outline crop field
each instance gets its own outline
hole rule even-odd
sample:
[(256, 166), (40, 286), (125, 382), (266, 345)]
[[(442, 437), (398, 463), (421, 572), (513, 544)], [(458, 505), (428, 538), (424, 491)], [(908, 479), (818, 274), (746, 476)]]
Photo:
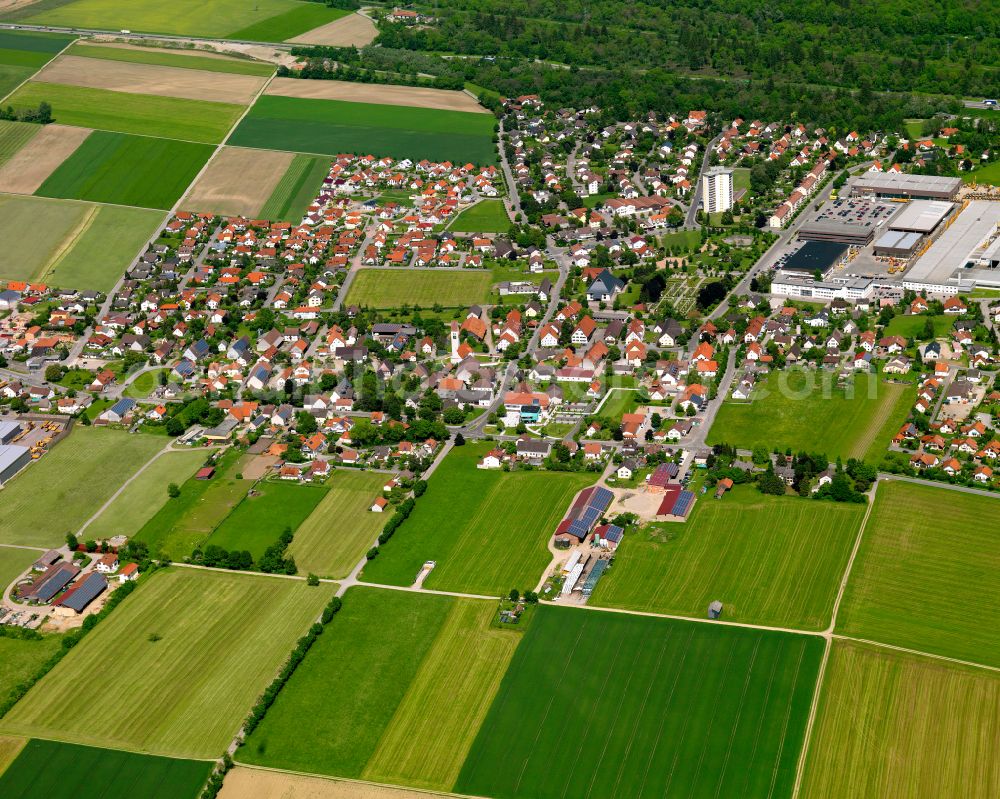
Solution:
[[(537, 612), (519, 647), (454, 788), (456, 792), (502, 799), (561, 799), (569, 796), (641, 799), (666, 796), (770, 797), (790, 795), (823, 645), (819, 638), (713, 625), (543, 606)], [(586, 731), (585, 740), (568, 744), (573, 731)]]
[(151, 137), (127, 135), (95, 130), (73, 154), (58, 167), (38, 189), (38, 195), (152, 208), (169, 209), (174, 205), (211, 155), (213, 148), (209, 145)]
[(36, 125), (0, 120), (0, 168), (4, 165), (34, 137), (43, 127)]
[(191, 554), (194, 548), (202, 543), (242, 500), (253, 485), (253, 480), (243, 480), (240, 472), (243, 462), (238, 453), (232, 450), (223, 455), (216, 467), (216, 474), (211, 480), (197, 480), (193, 476), (180, 485), (181, 495), (164, 504), (141, 528), (135, 537), (147, 543), (153, 554), (163, 552), (173, 559), (179, 559)]
[(0, 99), (26, 80), (38, 69), (44, 65), (72, 41), (71, 37), (11, 31), (0, 31)]
[(483, 200), (459, 214), (450, 225), (448, 229), (454, 232), (483, 233), (505, 233), (509, 231), (511, 223), (502, 200), (496, 199)]
[(615, 562), (594, 591), (589, 604), (703, 618), (711, 601), (718, 600), (724, 603), (723, 619), (812, 630), (825, 629), (829, 622), (836, 593), (864, 514), (865, 506), (803, 501), (799, 498), (764, 497), (752, 486), (738, 486), (719, 501), (703, 496), (685, 524), (660, 524), (626, 538), (616, 552)]
[[(328, 173), (330, 162), (328, 158), (296, 154), (284, 174), (273, 188), (271, 193), (260, 209), (259, 215), (266, 219), (297, 222), (303, 217), (309, 205), (315, 200), (324, 179)], [(259, 154), (264, 152), (257, 150)]]
[(876, 375), (859, 374), (854, 376), (853, 393), (834, 384), (834, 374), (794, 371), (774, 371), (760, 384), (749, 402), (724, 401), (708, 436), (708, 444), (727, 443), (743, 448), (752, 448), (761, 445), (770, 450), (776, 448), (825, 454), (830, 459), (856, 457), (880, 460), (891, 437), (905, 420), (915, 398), (915, 387), (908, 383), (885, 383)]
[[(37, 11), (29, 7), (14, 14), (0, 15), (0, 19), (13, 19), (31, 24), (99, 29), (126, 29), (143, 32), (209, 37), (254, 38), (261, 41), (281, 41), (343, 16), (346, 12), (319, 4), (292, 0), (256, 0), (251, 6), (242, 0), (212, 0), (211, 4), (196, 0), (176, 0), (169, 7), (153, 0), (130, 0), (126, 3), (116, 0), (75, 0), (75, 2), (56, 4)], [(244, 35), (247, 30), (258, 33), (256, 37)]]
[(294, 43), (298, 43), (344, 47), (354, 46), (360, 48), (370, 44), (377, 36), (378, 32), (374, 23), (370, 18), (359, 13), (353, 13), (288, 40)]
[(496, 153), (492, 138), (495, 119), (488, 114), (365, 103), (277, 96), (261, 96), (233, 133), (230, 144), (315, 154), (360, 153), (414, 159), (447, 160), (485, 165), (496, 163)]
[(167, 488), (170, 483), (181, 485), (203, 465), (206, 459), (206, 453), (198, 450), (184, 450), (161, 455), (130, 483), (86, 529), (85, 538), (104, 539), (120, 534), (132, 537), (167, 503), (176, 501), (168, 497)]
[(512, 657), (523, 636), (518, 632), (489, 627), (498, 610), (494, 603), (471, 600), (457, 600), (364, 771), (363, 778), (374, 781), (403, 784), (427, 789), (448, 790), (454, 785), (469, 750), (492, 703)]
[(228, 772), (218, 799), (432, 799), (436, 797), (446, 799), (446, 795), (428, 792), (325, 777), (306, 776), (287, 772), (280, 772), (243, 766), (237, 766)]
[(0, 166), (0, 191), (23, 194), (34, 194), (46, 179), (68, 158), (79, 148), (92, 132), (88, 129), (56, 124), (41, 126), (23, 123), (3, 123), (14, 125), (19, 129), (35, 131), (25, 143)]
[(293, 78), (277, 77), (268, 86), (264, 94), (275, 96), (319, 100), (342, 101), (351, 103), (383, 105), (421, 109), (434, 109), (444, 111), (458, 111), (489, 115), (488, 111), (474, 98), (462, 91), (419, 87), (395, 84), (369, 84), (339, 80), (305, 81)]
[(45, 547), (61, 545), (67, 532), (75, 531), (111, 497), (115, 491), (165, 444), (161, 437), (76, 426), (71, 434), (5, 486), (3, 492), (4, 513), (0, 515), (0, 543)]
[[(34, 677), (42, 667), (61, 647), (61, 638), (57, 635), (48, 635), (35, 640), (0, 637), (0, 707), (4, 706), (14, 695), (14, 689), (20, 684)], [(5, 583), (0, 591), (7, 589)], [(6, 796), (0, 789), (0, 796)]]
[(863, 799), (891, 796), (924, 799), (959, 797), (966, 799), (990, 799), (1000, 794), (1000, 677), (996, 673), (847, 641), (835, 640), (825, 675), (816, 726), (811, 736), (801, 795), (805, 799), (825, 799), (830, 796)]
[(20, 752), (26, 744), (28, 740), (15, 736), (0, 736), (0, 776), (17, 757)]
[(208, 212), (228, 216), (243, 215), (255, 218), (284, 178), (293, 160), (302, 157), (275, 151), (267, 151), (225, 147), (212, 160), (189, 191), (183, 202), (184, 208), (197, 212)]
[(430, 308), (436, 304), (446, 307), (465, 308), (472, 304), (483, 303), (488, 299), (492, 283), (490, 272), (483, 270), (455, 271), (408, 271), (404, 268), (364, 269), (357, 273), (349, 289), (346, 303), (378, 309), (418, 305), (424, 308)]
[[(300, 581), (174, 568), (157, 572), (51, 670), (0, 723), (3, 731), (179, 757), (210, 758), (225, 750), (258, 695), (278, 671), (298, 637), (304, 633), (333, 593), (332, 584), (311, 587)], [(95, 713), (89, 704), (77, 701), (81, 685), (115, 685), (115, 713)]]
[[(4, 241), (4, 257), (0, 259), (0, 280), (33, 280), (44, 273), (47, 266), (58, 254), (64, 241), (82, 224), (89, 209), (87, 205), (76, 203), (65, 203), (27, 197), (0, 195), (0, 241)], [(47, 232), (43, 241), (24, 233), (33, 229), (43, 229)]]
[(996, 520), (1000, 504), (995, 498), (888, 480), (881, 483), (838, 615), (837, 633), (993, 666), (1000, 666), (1000, 608), (982, 599), (1000, 592), (1000, 549), (996, 545), (996, 526), (987, 520)]
[(145, 48), (128, 45), (103, 45), (86, 42), (77, 42), (66, 53), (74, 56), (121, 62), (148, 64), (211, 72), (268, 77), (274, 72), (274, 67), (266, 63), (234, 58), (229, 58), (211, 53), (173, 51), (160, 48)]
[(240, 762), (305, 772), (350, 777), (360, 777), (435, 640), (455, 602), (452, 597), (355, 587), (346, 593), (342, 610), (320, 636), (257, 728), (235, 755)]
[(229, 103), (135, 94), (91, 88), (31, 81), (20, 88), (6, 101), (17, 110), (37, 106), (44, 100), (52, 104), (54, 121), (64, 124), (141, 135), (150, 135), (193, 142), (216, 143), (221, 141), (243, 111), (243, 106)]
[(400, 585), (412, 585), (425, 561), (434, 560), (438, 563), (424, 583), (429, 588), (499, 596), (517, 586), (520, 590), (534, 589), (551, 557), (546, 544), (576, 494), (595, 480), (595, 474), (577, 473), (500, 472), (476, 469), (476, 462), (489, 448), (489, 444), (468, 445), (452, 450), (431, 478), (426, 492), (417, 502), (413, 512), (377, 556), (361, 573), (366, 582)]
[(294, 532), (324, 498), (327, 490), (324, 486), (266, 482), (258, 483), (252, 496), (246, 496), (213, 532), (204, 543), (217, 545), (229, 550), (248, 550), (255, 559), (259, 558), (269, 546), (276, 543), (287, 525)]
[(346, 576), (373, 543), (390, 515), (374, 513), (369, 510), (376, 497), (383, 496), (382, 488), (387, 479), (387, 474), (340, 469), (335, 471), (328, 485), (329, 489), (315, 509), (299, 526), (288, 552), (294, 557), (300, 572), (335, 578)]

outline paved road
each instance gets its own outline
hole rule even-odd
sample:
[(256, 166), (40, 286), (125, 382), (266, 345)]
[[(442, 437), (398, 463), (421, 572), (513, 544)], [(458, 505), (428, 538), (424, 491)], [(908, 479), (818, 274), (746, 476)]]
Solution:
[(72, 27), (48, 26), (33, 25), (18, 23), (0, 24), (0, 29), (19, 30), (77, 35), (113, 35), (117, 37), (133, 40), (173, 41), (184, 42), (197, 42), (227, 44), (239, 44), (263, 46), (280, 50), (291, 50), (295, 45), (291, 43), (271, 42), (265, 42), (250, 40), (223, 39), (185, 35), (159, 34), (130, 32), (126, 33), (121, 29), (96, 29)]
[(721, 139), (721, 133), (714, 138), (709, 143), (706, 147), (700, 169), (698, 173), (695, 177), (691, 203), (687, 211), (685, 222), (685, 227), (697, 227), (696, 215), (701, 205), (702, 199), (702, 185), (701, 176), (708, 168), (712, 152)]

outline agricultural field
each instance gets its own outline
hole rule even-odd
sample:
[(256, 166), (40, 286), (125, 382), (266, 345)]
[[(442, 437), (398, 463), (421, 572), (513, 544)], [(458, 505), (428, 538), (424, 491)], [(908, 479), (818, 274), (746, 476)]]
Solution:
[(889, 480), (880, 482), (877, 495), (837, 618), (837, 633), (1000, 668), (1000, 608), (982, 599), (1000, 592), (1000, 549), (995, 545), (996, 517), (1000, 504), (996, 498)]
[(140, 796), (144, 799), (196, 799), (213, 766), (210, 762), (158, 757), (44, 740), (30, 740), (7, 771), (0, 778), (0, 794), (7, 799), (33, 799), (43, 794), (50, 799), (127, 799)]
[(0, 100), (27, 79), (73, 41), (73, 37), (51, 34), (42, 34), (2, 30), (0, 34)]
[(827, 628), (840, 582), (864, 515), (864, 506), (765, 496), (750, 486), (738, 486), (719, 501), (702, 495), (686, 524), (655, 524), (634, 535), (627, 536), (617, 551), (614, 564), (595, 589), (589, 604), (618, 608), (704, 618), (711, 601), (723, 601), (725, 619), (774, 626), (816, 630)]
[[(34, 280), (44, 274), (47, 267), (59, 254), (62, 242), (68, 240), (82, 223), (88, 211), (88, 206), (78, 203), (65, 203), (33, 198), (5, 195), (0, 195), (0, 239), (4, 242), (5, 256), (0, 262), (0, 280)], [(28, 230), (41, 227), (48, 232), (43, 243), (24, 233)]]
[(483, 270), (453, 271), (409, 271), (404, 268), (376, 269), (367, 268), (357, 272), (348, 292), (346, 304), (379, 309), (418, 305), (426, 309), (438, 304), (444, 307), (465, 308), (472, 304), (483, 303), (488, 299), (492, 284), (491, 272)]
[(268, 547), (276, 543), (287, 525), (294, 532), (324, 499), (327, 489), (323, 486), (294, 484), (263, 481), (257, 483), (253, 495), (247, 495), (212, 533), (206, 541), (206, 545), (214, 544), (229, 550), (248, 550), (255, 559), (260, 558)]
[(436, 797), (447, 799), (447, 795), (420, 790), (413, 790), (333, 778), (309, 776), (242, 766), (237, 766), (228, 772), (222, 790), (219, 795), (219, 799), (432, 799)]
[[(55, 736), (68, 741), (178, 757), (213, 758), (227, 747), (253, 703), (334, 592), (330, 584), (310, 588), (302, 581), (203, 571), (174, 567), (151, 574), (143, 585), (71, 651), (0, 722), (3, 732), (40, 737)], [(115, 685), (115, 713), (95, 713), (89, 704), (77, 701), (81, 685)]]
[(37, 191), (38, 195), (168, 210), (172, 208), (212, 154), (213, 148), (209, 145), (152, 137), (128, 135), (95, 130), (72, 155), (53, 171)]
[(99, 44), (88, 42), (77, 42), (67, 51), (67, 55), (112, 61), (155, 65), (228, 74), (249, 75), (260, 77), (268, 77), (274, 73), (274, 66), (267, 63), (228, 57), (214, 53), (177, 51), (160, 48), (148, 48), (131, 45)]
[(300, 572), (335, 578), (340, 578), (347, 575), (373, 543), (387, 520), (388, 515), (371, 512), (370, 508), (375, 498), (383, 495), (382, 488), (388, 477), (383, 473), (337, 469), (328, 483), (328, 491), (316, 508), (298, 527), (288, 552), (295, 560)]
[(195, 212), (208, 212), (228, 216), (247, 216), (253, 218), (257, 216), (286, 176), (293, 161), (304, 156), (294, 156), (288, 153), (225, 147), (215, 155), (204, 172), (200, 175), (183, 200), (182, 206)]
[(339, 101), (351, 103), (386, 105), (396, 108), (403, 107), (411, 109), (429, 109), (489, 115), (488, 111), (473, 98), (461, 91), (418, 87), (395, 84), (367, 84), (350, 81), (327, 80), (319, 81), (306, 81), (290, 78), (277, 78), (269, 84), (265, 93), (270, 96), (279, 96), (304, 99)]
[[(17, 695), (13, 692), (17, 686), (35, 676), (49, 659), (58, 652), (61, 646), (60, 635), (46, 635), (40, 639), (20, 639), (0, 636), (0, 708), (5, 707), (7, 702)], [(0, 592), (7, 588), (5, 583)], [(6, 796), (0, 789), (0, 796)]]
[(74, 0), (70, 2), (47, 3), (41, 8), (27, 7), (14, 12), (0, 13), (0, 21), (21, 21), (29, 24), (99, 29), (127, 29), (140, 32), (280, 42), (337, 19), (348, 12), (316, 3), (293, 0), (257, 0), (250, 6), (242, 0), (212, 0), (211, 4), (196, 0), (176, 0), (169, 7), (153, 0), (129, 0), (128, 4), (117, 0)]
[(489, 114), (334, 100), (267, 95), (260, 97), (229, 139), (232, 145), (308, 153), (333, 155), (343, 152), (369, 153), (378, 156), (404, 157), (486, 165), (496, 163), (496, 153), (493, 141), (494, 117)]
[(15, 736), (0, 736), (0, 776), (17, 757), (20, 752), (26, 744), (28, 740)]
[(343, 608), (320, 636), (257, 728), (235, 755), (239, 762), (312, 773), (351, 777), (360, 777), (379, 744), (457, 600), (450, 597), (354, 587), (345, 594)]
[(774, 448), (821, 453), (832, 459), (853, 457), (880, 460), (891, 437), (905, 420), (915, 398), (915, 385), (908, 383), (886, 383), (878, 375), (856, 374), (847, 389), (836, 386), (834, 374), (790, 370), (772, 372), (757, 387), (749, 403), (725, 399), (708, 436), (708, 444), (727, 443), (743, 448), (763, 446), (770, 451)]
[(551, 557), (546, 544), (576, 494), (596, 480), (593, 473), (498, 472), (476, 469), (477, 460), (490, 448), (490, 443), (476, 443), (452, 450), (431, 478), (426, 492), (417, 502), (413, 512), (361, 574), (366, 582), (399, 585), (412, 585), (425, 561), (434, 560), (437, 564), (424, 583), (429, 588), (499, 596), (513, 588), (534, 589)]
[(51, 451), (31, 465), (3, 488), (4, 513), (0, 515), (0, 543), (45, 547), (61, 545), (67, 532), (76, 531), (140, 468), (165, 444), (161, 437), (76, 426), (67, 438), (57, 443)]
[(0, 191), (22, 194), (34, 194), (46, 179), (67, 159), (75, 152), (92, 133), (89, 129), (56, 124), (43, 126), (25, 123), (3, 123), (17, 127), (16, 137), (24, 136), (24, 131), (29, 131), (30, 135), (20, 148), (13, 152), (9, 152), (9, 157), (0, 167)]
[(41, 130), (43, 126), (0, 120), (0, 168), (4, 165), (34, 137)]
[(62, 124), (140, 135), (150, 135), (193, 142), (219, 143), (243, 112), (243, 106), (230, 103), (136, 94), (92, 88), (31, 81), (20, 88), (6, 101), (17, 110), (38, 106), (43, 100), (52, 104), (54, 120)]
[(370, 18), (359, 13), (352, 13), (348, 15), (290, 39), (289, 42), (295, 43), (345, 47), (353, 46), (360, 48), (372, 43), (377, 36), (378, 32), (374, 23)]
[(84, 538), (102, 539), (121, 534), (133, 537), (166, 503), (176, 501), (168, 498), (167, 487), (172, 483), (181, 485), (205, 463), (207, 453), (197, 450), (182, 450), (174, 452), (168, 452), (158, 457), (131, 482), (85, 530)]
[(1000, 794), (1000, 676), (993, 672), (848, 641), (834, 640), (824, 680), (816, 725), (812, 734), (806, 761), (801, 796), (805, 799), (824, 799), (835, 796), (874, 799), (891, 795), (919, 799), (958, 797), (965, 799), (989, 799)]
[[(790, 795), (823, 645), (821, 638), (705, 624), (542, 606), (526, 631), (455, 786), (455, 792), (501, 799), (561, 799), (568, 796), (629, 797), (696, 796), (769, 797)], [(567, 733), (586, 730), (585, 738), (568, 746)]]
[(453, 232), (480, 233), (507, 233), (510, 229), (511, 223), (502, 200), (496, 199), (483, 200), (459, 214), (447, 228)]
[[(284, 174), (274, 186), (270, 195), (259, 210), (259, 215), (267, 219), (298, 222), (304, 216), (308, 207), (315, 199), (330, 167), (329, 158), (295, 154)], [(265, 151), (256, 150), (260, 155)]]

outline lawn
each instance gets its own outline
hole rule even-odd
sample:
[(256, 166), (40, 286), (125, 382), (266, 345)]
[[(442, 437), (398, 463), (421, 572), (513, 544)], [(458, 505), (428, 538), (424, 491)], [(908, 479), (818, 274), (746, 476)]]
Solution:
[[(14, 689), (20, 684), (34, 677), (44, 665), (61, 647), (61, 640), (59, 635), (47, 635), (40, 639), (32, 640), (0, 637), (0, 708), (4, 707), (14, 694)], [(0, 796), (7, 796), (0, 789)], [(6, 588), (6, 583), (1, 590)]]
[(104, 539), (120, 534), (132, 537), (167, 503), (175, 501), (168, 497), (167, 488), (170, 483), (183, 484), (206, 461), (206, 452), (197, 450), (182, 450), (161, 455), (133, 481), (124, 490), (85, 530), (85, 538)]
[(412, 585), (425, 560), (434, 560), (438, 564), (424, 582), (427, 588), (500, 596), (516, 586), (519, 590), (534, 589), (551, 557), (546, 544), (576, 494), (595, 480), (594, 473), (501, 472), (476, 469), (477, 460), (492, 446), (487, 441), (453, 449), (430, 479), (427, 491), (418, 501), (411, 515), (362, 573), (364, 581), (397, 585)]
[(328, 174), (330, 163), (328, 158), (298, 154), (294, 158), (287, 171), (275, 187), (270, 197), (259, 212), (260, 217), (272, 220), (293, 221), (300, 221), (309, 205), (315, 201), (324, 179)]
[(700, 245), (701, 239), (701, 234), (699, 230), (682, 230), (663, 235), (660, 240), (662, 246), (677, 251), (694, 250)]
[(136, 399), (146, 399), (157, 385), (161, 374), (168, 373), (168, 369), (160, 369), (144, 372), (142, 373), (125, 388), (124, 393), (125, 396)]
[(373, 501), (383, 494), (382, 488), (389, 477), (383, 473), (341, 469), (335, 470), (327, 492), (316, 508), (299, 526), (288, 552), (295, 560), (300, 572), (336, 578), (346, 576), (370, 547), (381, 531), (390, 514), (380, 514), (369, 511)]
[(825, 675), (816, 726), (811, 737), (801, 793), (802, 799), (902, 797), (909, 799), (939, 799), (946, 796), (967, 799), (991, 799), (1000, 793), (1000, 737), (997, 732), (997, 720), (1000, 716), (1000, 675), (985, 670), (948, 664), (928, 658), (835, 639)]
[(432, 790), (450, 790), (455, 783), (467, 755), (499, 688), (502, 679), (523, 636), (518, 632), (489, 627), (498, 612), (495, 603), (458, 599), (453, 607), (362, 775), (366, 780), (402, 784)]
[(215, 544), (229, 550), (248, 550), (255, 560), (260, 558), (268, 547), (277, 542), (286, 526), (294, 531), (309, 516), (325, 497), (327, 490), (325, 486), (292, 484), (275, 482), (258, 482), (252, 496), (246, 496), (211, 534), (204, 544)]
[(214, 143), (220, 142), (243, 112), (243, 106), (227, 103), (137, 94), (33, 81), (23, 86), (6, 101), (16, 109), (37, 107), (42, 100), (51, 104), (55, 121), (68, 125), (197, 142)]
[(182, 195), (212, 154), (213, 149), (210, 145), (95, 130), (75, 152), (48, 177), (36, 193), (41, 196), (58, 197), (151, 208), (170, 209)]
[(0, 167), (5, 163), (37, 134), (41, 130), (41, 126), (37, 125), (0, 120)]
[(560, 799), (585, 796), (630, 799), (670, 796), (739, 797), (746, 799), (790, 795), (823, 644), (819, 638), (714, 625), (542, 606), (526, 632), (454, 788), (459, 793), (508, 799)]
[(498, 199), (487, 199), (479, 202), (459, 214), (447, 228), (454, 232), (481, 233), (505, 233), (510, 231), (511, 223), (502, 200)]
[(0, 794), (7, 799), (31, 799), (43, 795), (50, 799), (128, 799), (133, 796), (148, 799), (196, 799), (212, 769), (212, 763), (152, 756), (43, 740), (30, 740), (10, 768), (0, 779)]
[[(91, 208), (87, 204), (62, 202), (29, 197), (0, 194), (0, 239), (4, 244), (4, 257), (0, 259), (0, 280), (37, 280), (47, 267), (60, 253), (64, 243), (83, 224)], [(26, 230), (45, 229), (45, 237), (25, 235)]]
[(908, 339), (915, 339), (926, 340), (924, 334), (928, 319), (933, 325), (935, 338), (945, 336), (953, 325), (954, 319), (945, 315), (930, 316), (925, 314), (919, 315), (901, 315), (893, 317), (883, 331), (883, 335), (888, 336), (898, 335)]
[(864, 506), (760, 495), (755, 487), (739, 486), (719, 501), (702, 494), (686, 524), (664, 523), (627, 537), (617, 551), (613, 567), (603, 576), (589, 604), (704, 618), (709, 604), (716, 599), (724, 602), (724, 619), (768, 625), (818, 630), (828, 626), (836, 593), (865, 511)]
[(967, 183), (975, 182), (981, 184), (990, 184), (996, 186), (1000, 186), (1000, 160), (996, 160), (967, 173), (963, 174), (963, 180)]
[(158, 49), (149, 49), (143, 50), (88, 44), (75, 44), (68, 52), (70, 55), (131, 63), (140, 63), (223, 73), (251, 75), (261, 77), (268, 77), (274, 73), (273, 65), (248, 60), (228, 59), (170, 50)]
[(40, 278), (50, 285), (88, 290), (96, 290), (106, 293), (112, 289), (164, 220), (164, 215), (161, 211), (110, 206), (90, 206), (88, 216), (84, 221), (63, 244), (61, 254), (48, 264)]
[(436, 161), (470, 162), (482, 165), (496, 164), (496, 151), (492, 140), (495, 118), (490, 114), (318, 99), (307, 99), (265, 95), (259, 98), (229, 139), (231, 145), (330, 155), (349, 152), (418, 160), (425, 158)]
[(856, 374), (846, 388), (837, 387), (833, 373), (797, 370), (774, 371), (760, 382), (749, 402), (724, 401), (708, 436), (708, 444), (727, 443), (744, 448), (760, 446), (825, 454), (829, 459), (854, 457), (880, 460), (884, 452), (888, 430), (894, 433), (905, 420), (915, 397), (915, 387), (911, 384), (885, 383), (877, 375)]
[(838, 615), (837, 633), (993, 666), (1000, 666), (1000, 607), (984, 598), (1000, 593), (1000, 549), (996, 545), (996, 520), (1000, 507), (999, 499), (890, 480), (881, 484)]
[(357, 273), (349, 289), (346, 304), (379, 309), (399, 307), (406, 305), (430, 308), (436, 304), (446, 307), (466, 308), (470, 305), (485, 302), (489, 296), (492, 280), (490, 272), (484, 270), (452, 271), (409, 271), (404, 268), (382, 269), (366, 269)]
[(422, 595), (361, 587), (350, 589), (345, 596), (343, 608), (310, 650), (261, 723), (236, 755), (237, 761), (284, 769), (359, 778), (395, 715), (456, 600), (448, 596)]
[(0, 546), (0, 594), (21, 574), (30, 567), (41, 553), (27, 549)]
[(136, 537), (148, 544), (152, 553), (164, 553), (173, 559), (186, 557), (209, 536), (242, 500), (253, 485), (253, 481), (241, 479), (240, 471), (242, 460), (238, 451), (228, 450), (217, 463), (215, 476), (209, 480), (201, 480), (191, 477), (182, 484), (180, 496), (164, 504), (137, 533)]
[[(143, 585), (69, 653), (1, 722), (5, 732), (41, 737), (54, 736), (71, 742), (181, 757), (213, 758), (226, 749), (256, 698), (273, 677), (296, 642), (333, 594), (333, 585), (310, 587), (303, 582), (242, 574), (229, 574), (176, 567), (151, 574)], [(92, 703), (79, 701), (81, 686), (114, 685), (113, 712), (96, 712)]]
[(76, 531), (142, 466), (163, 446), (163, 439), (146, 435), (76, 426), (69, 436), (55, 445), (53, 449), (28, 467), (3, 489), (4, 514), (0, 514), (0, 543), (48, 547), (62, 544), (66, 533)]
[(76, 0), (75, 2), (55, 4), (36, 13), (31, 6), (13, 17), (31, 24), (98, 29), (126, 29), (143, 32), (206, 37), (248, 38), (244, 34), (249, 30), (257, 29), (257, 39), (263, 41), (281, 41), (336, 19), (346, 13), (320, 4), (287, 0), (256, 0), (251, 5), (242, 0), (212, 0), (211, 4), (198, 0), (176, 0), (168, 6), (154, 0), (130, 0), (126, 3), (116, 0)]

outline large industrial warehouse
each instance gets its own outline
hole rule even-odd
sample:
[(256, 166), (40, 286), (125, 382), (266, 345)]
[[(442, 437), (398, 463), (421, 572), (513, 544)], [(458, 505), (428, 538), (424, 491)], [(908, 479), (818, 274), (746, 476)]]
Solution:
[(955, 200), (962, 185), (961, 178), (897, 173), (877, 173), (869, 172), (855, 179), (851, 184), (852, 195), (896, 199)]
[(903, 284), (905, 288), (948, 294), (978, 286), (1000, 287), (1000, 246), (996, 245), (1000, 234), (1000, 203), (980, 200), (972, 202), (954, 217), (950, 225), (918, 259), (906, 275)]

